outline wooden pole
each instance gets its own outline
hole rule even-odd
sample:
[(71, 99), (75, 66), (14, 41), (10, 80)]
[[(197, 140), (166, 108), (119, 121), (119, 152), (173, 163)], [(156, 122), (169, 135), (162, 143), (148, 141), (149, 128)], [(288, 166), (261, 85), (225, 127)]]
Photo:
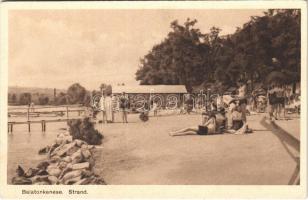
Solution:
[(45, 120), (42, 120), (42, 124), (43, 132), (47, 131), (46, 130), (46, 124)]
[(68, 106), (66, 106), (67, 119), (68, 121), (69, 117), (69, 113)]
[(31, 124), (29, 120), (28, 123), (28, 132), (32, 131), (31, 130), (30, 125)]
[(30, 117), (30, 112), (29, 114), (30, 110), (30, 107), (28, 107), (27, 112), (27, 121), (29, 121)]
[(13, 123), (10, 124), (11, 128), (11, 132), (13, 132)]

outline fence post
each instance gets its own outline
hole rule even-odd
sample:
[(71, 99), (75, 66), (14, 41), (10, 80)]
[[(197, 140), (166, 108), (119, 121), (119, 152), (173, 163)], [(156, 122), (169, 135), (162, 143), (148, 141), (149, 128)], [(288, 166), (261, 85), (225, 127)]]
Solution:
[(41, 123), (42, 133), (44, 130), (44, 120), (42, 120)]
[(69, 117), (69, 110), (67, 105), (66, 107), (67, 119), (68, 121)]
[(43, 120), (43, 132), (47, 131), (46, 130), (46, 122), (47, 121)]
[(31, 130), (30, 125), (31, 124), (29, 120), (28, 123), (28, 132), (32, 131)]
[(29, 122), (30, 115), (29, 111), (30, 113), (30, 107), (28, 107), (27, 112), (27, 119)]

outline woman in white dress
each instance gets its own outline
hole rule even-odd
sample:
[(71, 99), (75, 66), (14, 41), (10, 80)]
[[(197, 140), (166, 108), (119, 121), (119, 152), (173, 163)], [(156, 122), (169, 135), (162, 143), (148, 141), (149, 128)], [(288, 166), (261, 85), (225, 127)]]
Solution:
[(101, 96), (99, 104), (101, 113), (99, 118), (99, 122), (101, 122), (105, 123), (106, 121), (106, 115), (105, 102), (105, 98), (103, 94), (102, 97)]
[(105, 107), (106, 117), (107, 123), (112, 123), (113, 121), (113, 108), (112, 110), (113, 106), (112, 97), (110, 96), (106, 96), (105, 101)]

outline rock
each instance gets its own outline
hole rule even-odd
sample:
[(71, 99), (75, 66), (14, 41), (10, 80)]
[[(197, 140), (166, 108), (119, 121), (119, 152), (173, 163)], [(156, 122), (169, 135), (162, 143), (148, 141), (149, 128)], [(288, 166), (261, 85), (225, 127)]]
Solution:
[(12, 180), (12, 184), (17, 185), (31, 185), (32, 183), (33, 182), (29, 179), (24, 177), (19, 176), (17, 177), (13, 177)]
[(41, 175), (39, 176), (48, 175), (48, 172), (45, 170), (39, 170), (36, 175)]
[(56, 155), (56, 156), (51, 157), (49, 161), (51, 163), (56, 163), (60, 161), (62, 159), (60, 157)]
[(81, 176), (82, 172), (81, 170), (74, 170), (76, 171), (71, 171), (65, 174), (61, 180), (62, 183), (64, 183), (68, 180), (76, 177)]
[(65, 156), (67, 157), (62, 158), (62, 160), (68, 163), (70, 163), (72, 160), (70, 156)]
[(70, 163), (74, 164), (82, 162), (83, 158), (82, 153), (81, 155), (81, 150), (79, 149), (78, 151), (71, 155), (72, 162)]
[(68, 156), (70, 156), (75, 153), (75, 152), (79, 150), (79, 147), (75, 146), (71, 148), (66, 152), (67, 157)]
[(25, 174), (23, 175), (27, 178), (30, 178), (36, 175), (39, 171), (39, 169), (37, 168), (29, 168)]
[(65, 174), (71, 171), (72, 171), (72, 164), (69, 163), (65, 169), (63, 169), (59, 177), (59, 179), (62, 179)]
[(65, 136), (66, 135), (62, 132), (58, 134), (57, 137), (58, 138), (64, 138)]
[(89, 177), (91, 178), (83, 178), (80, 180), (74, 183), (73, 185), (86, 185), (90, 183), (92, 180), (93, 182), (94, 177)]
[(89, 166), (89, 162), (85, 162), (81, 163), (73, 164), (72, 167), (73, 170), (88, 169), (90, 165)]
[(51, 147), (48, 153), (48, 156), (50, 159), (51, 155), (56, 148), (60, 146), (58, 145), (60, 144), (54, 143)]
[(43, 175), (41, 176), (37, 175), (33, 177), (32, 176), (31, 180), (33, 183), (37, 182), (48, 181), (48, 175)]
[(58, 183), (58, 178), (55, 176), (48, 176), (48, 179), (51, 184), (53, 184), (53, 185)]
[(62, 170), (66, 168), (67, 166), (67, 162), (63, 161), (62, 161), (58, 163), (58, 168)]
[(65, 136), (70, 136), (70, 135), (69, 131), (67, 131), (62, 134)]
[(49, 165), (49, 162), (45, 161), (41, 162), (37, 165), (37, 167), (38, 169), (42, 170), (46, 170)]
[(84, 143), (84, 144), (81, 145), (81, 149), (86, 150), (88, 150), (88, 145)]
[(72, 136), (68, 135), (64, 137), (64, 141), (67, 143), (69, 143), (73, 141), (73, 140)]
[(38, 154), (40, 155), (45, 154), (49, 152), (51, 148), (50, 146), (47, 146), (39, 150)]
[(53, 163), (49, 165), (46, 170), (49, 171), (52, 169), (59, 167), (58, 166), (58, 164), (57, 163)]
[(60, 143), (62, 144), (58, 145), (58, 147), (56, 147), (52, 153), (49, 155), (52, 156), (56, 155), (56, 153), (61, 149), (62, 149), (65, 144)]
[(106, 185), (105, 181), (102, 179), (98, 177), (94, 177), (94, 179), (88, 184), (99, 185)]
[(90, 169), (92, 169), (94, 167), (95, 163), (95, 161), (93, 157), (92, 156), (90, 157), (87, 159), (86, 158), (87, 163), (88, 161), (90, 165)]
[(16, 174), (19, 176), (24, 176), (25, 172), (23, 168), (19, 165), (18, 164), (18, 168), (16, 170)]
[(71, 185), (81, 180), (81, 175), (67, 180), (63, 183), (66, 185)]
[(59, 133), (61, 134), (58, 134), (56, 140), (55, 139), (56, 144), (61, 145), (62, 143), (63, 145), (65, 141), (64, 140), (65, 137), (63, 133)]
[(89, 170), (83, 170), (82, 173), (82, 177), (88, 178), (94, 176), (94, 172)]
[(95, 145), (88, 145), (88, 150), (91, 150), (95, 148)]
[(58, 168), (53, 168), (49, 170), (48, 169), (48, 174), (51, 176), (59, 177), (59, 175), (60, 175), (62, 171)]
[(67, 168), (72, 169), (72, 163), (68, 163), (67, 166)]
[(37, 182), (32, 185), (50, 185), (50, 183), (48, 182), (43, 181), (41, 182)]
[(92, 156), (91, 152), (87, 149), (81, 149), (82, 156), (86, 159), (90, 158)]
[(76, 146), (81, 147), (85, 142), (81, 140), (77, 139), (73, 140), (76, 142)]
[(71, 142), (71, 143), (66, 144), (62, 146), (62, 147), (58, 149), (58, 147), (53, 153), (53, 154), (61, 157), (62, 156), (66, 153), (72, 148), (74, 148), (75, 144), (75, 142)]

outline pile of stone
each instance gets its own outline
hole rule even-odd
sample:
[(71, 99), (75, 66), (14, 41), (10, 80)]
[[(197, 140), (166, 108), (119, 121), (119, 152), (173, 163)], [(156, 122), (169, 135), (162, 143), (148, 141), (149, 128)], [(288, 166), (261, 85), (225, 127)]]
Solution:
[(39, 154), (47, 154), (47, 160), (41, 162), (34, 168), (30, 168), (26, 171), (19, 165), (16, 171), (17, 176), (13, 177), (12, 184), (23, 185), (27, 184), (44, 185), (56, 184), (71, 185), (101, 184), (106, 184), (98, 175), (94, 173), (94, 169), (95, 161), (93, 157), (93, 150), (95, 146), (89, 144), (85, 141), (78, 139), (73, 139), (73, 136), (68, 132), (58, 134), (54, 144), (39, 150)]

